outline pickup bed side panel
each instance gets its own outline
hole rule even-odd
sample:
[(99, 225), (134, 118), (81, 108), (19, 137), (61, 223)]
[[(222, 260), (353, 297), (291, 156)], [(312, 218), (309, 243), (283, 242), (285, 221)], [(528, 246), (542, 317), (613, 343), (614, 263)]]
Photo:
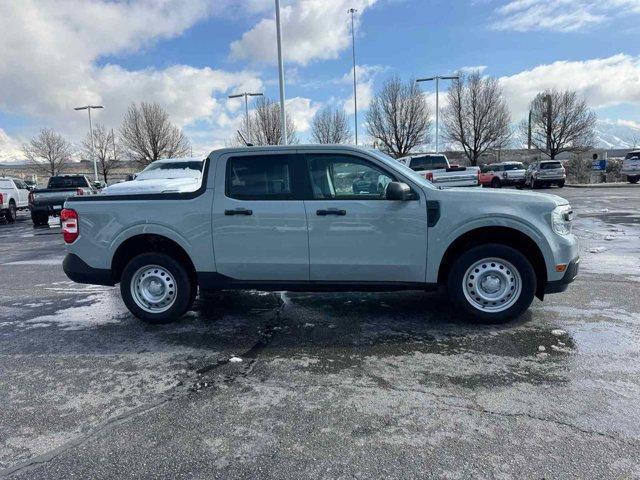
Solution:
[(64, 206), (75, 209), (79, 215), (79, 239), (68, 247), (68, 251), (77, 255), (93, 268), (106, 269), (111, 268), (112, 258), (118, 247), (126, 240), (140, 234), (155, 234), (164, 236), (174, 241), (184, 249), (191, 259), (197, 271), (215, 271), (211, 230), (211, 211), (213, 199), (213, 189), (207, 189), (200, 195), (192, 199), (181, 199), (123, 200), (88, 202), (69, 202)]

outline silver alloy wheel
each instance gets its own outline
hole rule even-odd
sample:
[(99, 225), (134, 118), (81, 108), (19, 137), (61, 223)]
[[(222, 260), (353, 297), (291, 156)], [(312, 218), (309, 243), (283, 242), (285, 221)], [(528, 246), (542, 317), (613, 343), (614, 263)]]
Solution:
[(481, 311), (496, 313), (506, 310), (515, 304), (522, 293), (522, 281), (520, 273), (513, 265), (504, 259), (492, 258), (486, 258), (476, 262), (468, 268), (463, 278), (463, 291), (466, 298), (472, 306)]
[(168, 270), (163, 267), (156, 265), (149, 265), (139, 268), (132, 278), (130, 289), (132, 297), (135, 302), (140, 308), (149, 313), (162, 313), (168, 310), (175, 303), (177, 290), (177, 286), (175, 280)]

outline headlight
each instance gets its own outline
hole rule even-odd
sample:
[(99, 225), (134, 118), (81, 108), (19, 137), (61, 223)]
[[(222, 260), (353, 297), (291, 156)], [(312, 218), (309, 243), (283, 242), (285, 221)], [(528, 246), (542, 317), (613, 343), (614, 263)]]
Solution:
[(570, 205), (564, 205), (555, 208), (552, 213), (551, 218), (552, 229), (559, 235), (569, 235), (571, 232), (571, 224), (574, 215)]

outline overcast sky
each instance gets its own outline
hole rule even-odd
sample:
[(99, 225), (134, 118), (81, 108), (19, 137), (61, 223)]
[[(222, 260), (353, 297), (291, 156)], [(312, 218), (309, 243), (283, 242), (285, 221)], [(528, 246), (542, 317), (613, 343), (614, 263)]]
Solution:
[[(278, 93), (273, 0), (131, 0), (124, 2), (101, 0), (2, 0), (0, 10), (0, 158), (10, 158), (23, 141), (43, 127), (54, 128), (79, 143), (87, 131), (86, 113), (75, 112), (72, 107), (88, 103), (105, 105), (105, 109), (94, 114), (95, 121), (117, 129), (129, 102), (150, 101), (161, 103), (192, 140), (195, 154), (204, 154), (225, 144), (239, 123), (243, 110), (241, 101), (227, 100), (226, 95), (246, 90), (261, 91), (276, 100)], [(288, 108), (304, 141), (308, 136), (309, 122), (318, 109), (330, 103), (352, 114), (350, 26), (348, 8), (358, 9), (356, 32), (360, 106), (365, 107), (376, 87), (391, 75), (406, 78), (480, 69), (485, 74), (500, 78), (515, 121), (525, 116), (528, 103), (536, 92), (551, 87), (576, 89), (585, 96), (600, 118), (618, 124), (640, 125), (640, 0), (282, 0)]]

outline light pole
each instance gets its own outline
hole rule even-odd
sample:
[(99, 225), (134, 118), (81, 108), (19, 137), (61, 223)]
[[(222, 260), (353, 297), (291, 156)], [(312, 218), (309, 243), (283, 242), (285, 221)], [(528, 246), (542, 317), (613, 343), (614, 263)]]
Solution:
[(457, 76), (435, 76), (433, 77), (418, 79), (415, 81), (418, 82), (435, 81), (436, 89), (436, 137), (435, 135), (436, 142), (436, 146), (435, 153), (439, 153), (439, 80), (457, 80), (461, 77)]
[(245, 105), (245, 119), (247, 131), (249, 128), (249, 120), (248, 101), (248, 97), (251, 96), (251, 97), (258, 96), (263, 96), (263, 93), (258, 93), (242, 92), (244, 93), (230, 95), (227, 97), (231, 99), (233, 98), (237, 98), (244, 97)]
[(358, 144), (358, 120), (357, 105), (356, 68), (355, 45), (354, 20), (354, 14), (358, 11), (351, 7), (348, 11), (351, 15), (351, 23), (352, 45), (353, 72), (353, 81), (354, 101), (354, 105), (355, 141), (356, 147)]
[(280, 9), (280, 4), (279, 0), (275, 0), (276, 18), (277, 46), (278, 59), (280, 100), (280, 114), (282, 137), (282, 145), (288, 145), (286, 123), (285, 100), (285, 85), (284, 70), (282, 52), (282, 39), (281, 32)]
[(87, 105), (82, 107), (75, 107), (74, 110), (87, 110), (88, 112), (89, 124), (89, 128), (91, 148), (91, 155), (93, 160), (94, 168), (95, 182), (99, 181), (98, 176), (97, 164), (95, 156), (95, 152), (93, 136), (91, 117), (91, 109), (101, 109), (105, 108), (101, 105)]

